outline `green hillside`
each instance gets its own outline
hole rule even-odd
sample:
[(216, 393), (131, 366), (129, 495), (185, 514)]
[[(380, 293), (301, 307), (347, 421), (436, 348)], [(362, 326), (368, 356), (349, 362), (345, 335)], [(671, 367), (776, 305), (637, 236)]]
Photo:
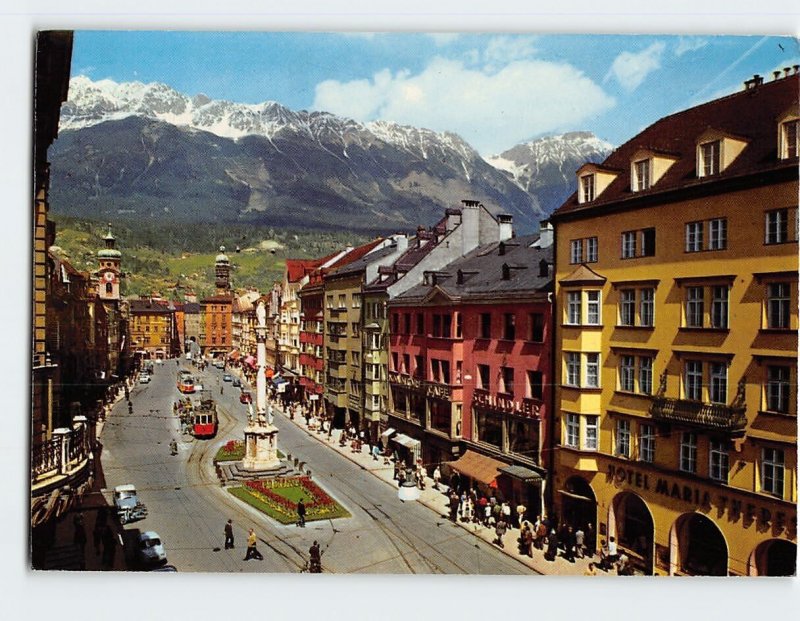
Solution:
[[(127, 221), (111, 224), (117, 247), (122, 253), (122, 269), (125, 275), (122, 288), (123, 295), (139, 295), (156, 291), (165, 296), (181, 295), (184, 290), (192, 290), (200, 296), (212, 293), (214, 288), (214, 260), (223, 244), (232, 264), (232, 283), (235, 288), (254, 287), (265, 292), (274, 281), (282, 279), (286, 258), (312, 258), (324, 256), (347, 246), (363, 243), (369, 239), (362, 235), (337, 232), (280, 229), (245, 225), (216, 225), (200, 224), (193, 226), (160, 223), (156, 225)], [(55, 244), (78, 270), (94, 270), (97, 266), (96, 252), (105, 246), (102, 238), (108, 229), (106, 223), (53, 215), (57, 231)]]

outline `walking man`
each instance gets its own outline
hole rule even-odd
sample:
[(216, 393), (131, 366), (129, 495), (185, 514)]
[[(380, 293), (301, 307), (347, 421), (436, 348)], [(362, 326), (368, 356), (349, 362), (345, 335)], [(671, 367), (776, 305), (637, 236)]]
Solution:
[(507, 524), (504, 517), (501, 515), (500, 519), (497, 522), (495, 529), (496, 535), (496, 539), (495, 543), (501, 547), (504, 547), (503, 538), (506, 532), (507, 528)]
[(438, 464), (435, 468), (433, 473), (434, 489), (438, 490), (439, 488), (439, 483), (441, 479), (441, 472), (439, 467)]
[(257, 538), (253, 528), (250, 527), (248, 537), (248, 545), (246, 555), (244, 559), (246, 561), (252, 558), (256, 558), (258, 560), (263, 560), (263, 556), (257, 549)]
[(226, 524), (224, 529), (225, 539), (225, 543), (224, 545), (225, 549), (232, 549), (235, 547), (234, 542), (234, 535), (232, 525), (232, 521), (233, 520), (229, 519)]
[(298, 527), (305, 527), (305, 522), (306, 508), (304, 503), (302, 499), (300, 499), (297, 506), (298, 520)]
[(575, 550), (577, 558), (584, 558), (584, 552), (585, 534), (582, 528), (580, 526), (575, 532), (576, 550)]

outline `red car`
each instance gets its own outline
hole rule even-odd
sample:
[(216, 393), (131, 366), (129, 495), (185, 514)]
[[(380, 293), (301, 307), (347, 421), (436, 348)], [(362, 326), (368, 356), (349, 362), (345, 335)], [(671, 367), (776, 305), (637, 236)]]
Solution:
[(239, 398), (240, 402), (244, 404), (252, 403), (252, 396), (250, 392), (246, 391), (242, 391)]

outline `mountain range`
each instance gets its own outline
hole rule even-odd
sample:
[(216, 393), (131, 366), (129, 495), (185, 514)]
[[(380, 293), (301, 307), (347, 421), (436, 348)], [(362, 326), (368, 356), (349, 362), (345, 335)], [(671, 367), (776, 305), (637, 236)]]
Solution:
[(613, 147), (587, 132), (573, 132), (519, 144), (487, 160), (458, 135), (382, 121), (363, 123), (324, 112), (294, 111), (276, 102), (245, 104), (211, 99), (203, 95), (189, 97), (165, 85), (91, 80), (82, 76), (71, 79), (68, 99), (62, 107), (59, 138), (51, 148), (51, 203), (56, 213), (91, 219), (130, 219), (267, 224), (273, 226), (371, 231), (406, 230), (436, 222), (446, 207), (456, 206), (463, 197), (480, 200), (494, 213), (511, 213), (519, 233), (531, 231), (575, 189), (574, 170), (585, 161), (602, 161)]

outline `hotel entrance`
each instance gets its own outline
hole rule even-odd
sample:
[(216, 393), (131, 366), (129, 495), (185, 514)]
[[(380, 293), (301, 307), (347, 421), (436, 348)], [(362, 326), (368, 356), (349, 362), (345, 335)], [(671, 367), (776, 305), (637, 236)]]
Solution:
[(727, 576), (728, 548), (725, 540), (719, 528), (706, 516), (698, 513), (683, 514), (677, 519), (670, 532), (670, 575), (680, 574), (688, 575)]
[(608, 534), (615, 537), (620, 548), (624, 549), (635, 566), (647, 575), (652, 575), (653, 568), (654, 523), (651, 513), (642, 498), (631, 492), (622, 492), (614, 497), (608, 518)]
[(587, 536), (585, 544), (589, 550), (596, 550), (597, 514), (597, 502), (594, 492), (588, 482), (579, 476), (573, 476), (566, 481), (564, 488), (558, 490), (561, 497), (561, 503), (562, 513), (561, 520), (575, 529), (582, 528)]

